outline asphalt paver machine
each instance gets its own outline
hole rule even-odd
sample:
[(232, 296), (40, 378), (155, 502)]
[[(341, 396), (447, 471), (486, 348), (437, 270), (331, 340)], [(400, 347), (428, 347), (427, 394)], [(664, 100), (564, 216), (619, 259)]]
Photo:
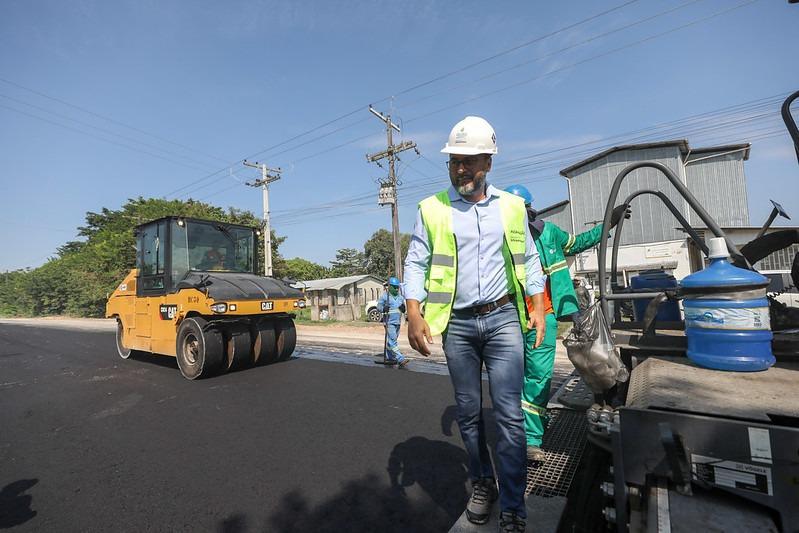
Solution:
[(174, 216), (154, 220), (135, 228), (137, 254), (136, 265), (108, 298), (105, 316), (117, 320), (116, 344), (119, 355), (125, 360), (137, 353), (150, 353), (176, 357), (181, 373), (188, 379), (206, 377), (237, 367), (274, 362), (290, 358), (296, 343), (294, 313), (306, 305), (302, 292), (277, 279), (257, 275), (257, 240), (260, 230), (240, 225)]
[[(614, 234), (612, 247), (603, 241), (598, 254), (600, 304), (612, 322), (612, 334), (631, 378), (605, 394), (578, 394), (579, 385), (557, 396), (559, 402), (585, 409), (588, 441), (560, 517), (559, 531), (665, 532), (676, 531), (798, 532), (799, 528), (799, 312), (769, 296), (773, 352), (777, 363), (761, 372), (730, 372), (699, 367), (686, 357), (686, 339), (684, 322), (659, 323), (655, 311), (659, 302), (682, 299), (682, 287), (661, 290), (621, 288), (617, 282), (617, 260), (623, 219)], [(763, 231), (739, 250), (669, 167), (656, 162), (638, 162), (625, 167), (612, 184), (603, 222), (607, 227), (625, 178), (637, 169), (650, 168), (660, 172), (704, 223), (703, 231), (725, 239), (733, 262), (746, 269), (771, 253), (799, 242), (797, 230)], [(697, 248), (707, 254), (708, 247), (664, 193), (658, 190), (633, 191), (619, 205), (627, 204), (640, 195), (655, 195), (667, 206)], [(645, 317), (638, 322), (621, 321), (618, 301), (650, 299)], [(789, 110), (791, 103), (799, 97), (799, 90), (786, 100), (781, 111), (799, 156), (799, 132)], [(799, 254), (795, 256), (790, 278), (799, 287)]]

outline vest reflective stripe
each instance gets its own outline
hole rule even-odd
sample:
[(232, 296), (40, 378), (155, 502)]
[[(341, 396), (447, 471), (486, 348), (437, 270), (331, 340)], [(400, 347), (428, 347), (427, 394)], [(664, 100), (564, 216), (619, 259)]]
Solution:
[[(445, 332), (451, 314), (457, 280), (457, 247), (452, 227), (452, 211), (447, 191), (443, 191), (420, 202), (419, 207), (426, 230), (431, 250), (431, 264), (427, 272), (425, 283), (427, 294), (424, 315), (433, 336)], [(499, 205), (503, 224), (505, 244), (502, 248), (509, 291), (516, 295), (516, 305), (523, 331), (526, 331), (527, 313), (524, 301), (526, 234), (524, 224), (525, 211), (523, 201), (518, 197), (502, 192), (499, 198)]]
[(541, 407), (523, 400), (522, 399), (521, 404), (523, 410), (532, 414), (541, 416), (545, 415), (547, 410), (545, 407)]
[(431, 263), (426, 275), (425, 284), (427, 295), (424, 312), (425, 319), (431, 330), (432, 335), (439, 335), (446, 329), (451, 311), (456, 283), (457, 261), (457, 252), (455, 240), (452, 228), (452, 214), (449, 199), (445, 190), (420, 202), (419, 207), (432, 252)]
[(454, 267), (454, 257), (449, 256), (441, 254), (434, 254), (431, 259), (431, 265), (438, 265), (450, 267)]
[(544, 273), (548, 275), (554, 272), (568, 268), (567, 260), (563, 260), (543, 268)]
[(428, 304), (448, 304), (452, 300), (453, 294), (452, 292), (434, 292), (430, 291), (427, 295), (427, 300), (426, 300)]
[(568, 238), (566, 246), (564, 248), (564, 252), (568, 253), (571, 248), (574, 244), (576, 240), (576, 236), (573, 234), (569, 234), (569, 238)]

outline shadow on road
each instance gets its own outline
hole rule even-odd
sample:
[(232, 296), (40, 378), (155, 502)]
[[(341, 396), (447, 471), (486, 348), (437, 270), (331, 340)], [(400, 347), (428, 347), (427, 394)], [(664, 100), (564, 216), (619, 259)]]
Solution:
[(134, 352), (129, 358), (130, 361), (134, 361), (138, 363), (146, 363), (161, 367), (172, 368), (178, 370), (177, 358), (173, 357), (143, 352)]
[(24, 479), (16, 481), (5, 486), (0, 492), (0, 529), (10, 528), (24, 523), (35, 517), (38, 513), (31, 509), (32, 495), (23, 494), (37, 483), (39, 479)]
[[(454, 405), (449, 405), (443, 412), (441, 418), (441, 427), (442, 433), (446, 436), (454, 436), (453, 428), (459, 435), (459, 429), (457, 423), (457, 407)], [(482, 420), (481, 422), (484, 426), (487, 444), (492, 450), (496, 443), (496, 424), (493, 410), (488, 408), (482, 408)]]
[[(388, 481), (374, 473), (345, 483), (339, 492), (318, 505), (312, 506), (301, 490), (294, 490), (284, 495), (278, 506), (279, 510), (270, 516), (265, 531), (280, 533), (321, 532), (374, 533), (440, 532), (447, 531), (463, 512), (468, 498), (466, 486), (468, 476), (465, 450), (449, 443), (416, 436), (396, 445), (390, 455), (387, 467)], [(218, 533), (242, 533), (249, 529), (247, 517), (240, 514), (232, 514), (217, 524)], [(414, 486), (422, 490), (411, 490)]]

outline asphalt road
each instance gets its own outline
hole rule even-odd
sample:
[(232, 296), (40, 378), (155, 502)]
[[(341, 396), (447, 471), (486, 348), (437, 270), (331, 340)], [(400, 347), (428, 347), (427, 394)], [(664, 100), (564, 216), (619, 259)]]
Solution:
[(0, 527), (18, 531), (166, 531), (268, 532), (321, 531), (373, 532), (446, 531), (459, 517), (468, 498), (466, 456), (453, 419), (452, 392), (448, 376), (433, 373), (404, 371), (378, 365), (341, 363), (328, 352), (329, 361), (300, 356), (284, 363), (240, 371), (193, 383), (182, 378), (172, 357), (150, 357), (124, 361), (116, 355), (113, 333), (0, 324)]

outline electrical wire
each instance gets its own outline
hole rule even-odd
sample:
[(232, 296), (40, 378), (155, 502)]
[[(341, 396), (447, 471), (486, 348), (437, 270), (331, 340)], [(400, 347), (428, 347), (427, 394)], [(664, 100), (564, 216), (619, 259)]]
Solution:
[(221, 161), (225, 161), (225, 159), (195, 149), (191, 147), (165, 138), (119, 121), (61, 99), (44, 93), (5, 78), (0, 77), (0, 81), (7, 84), (26, 91), (36, 95), (56, 102), (117, 125), (137, 132), (185, 149), (195, 153), (209, 157)]
[(611, 55), (676, 32), (747, 6), (761, 0), (748, 0), (730, 8), (718, 11), (710, 15), (689, 22), (670, 29), (632, 42), (576, 62), (551, 70), (539, 75), (477, 95), (406, 120), (407, 124), (457, 107), (525, 85), (544, 78)]

